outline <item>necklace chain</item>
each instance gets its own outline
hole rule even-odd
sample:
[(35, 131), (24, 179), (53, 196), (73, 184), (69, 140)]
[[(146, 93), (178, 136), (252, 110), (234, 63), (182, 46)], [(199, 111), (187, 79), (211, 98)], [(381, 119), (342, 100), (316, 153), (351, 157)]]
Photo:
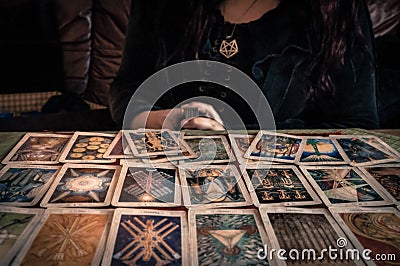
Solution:
[[(259, 0), (253, 0), (253, 1), (250, 5), (242, 14), (238, 19), (239, 22), (251, 9), (256, 3)], [(236, 29), (236, 27), (238, 23), (234, 23), (234, 26), (232, 31), (230, 35), (226, 35), (226, 39), (231, 39)]]

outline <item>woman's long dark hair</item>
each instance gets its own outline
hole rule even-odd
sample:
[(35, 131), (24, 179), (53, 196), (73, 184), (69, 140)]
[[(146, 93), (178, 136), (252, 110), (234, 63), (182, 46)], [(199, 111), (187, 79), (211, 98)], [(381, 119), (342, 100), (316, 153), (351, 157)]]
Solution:
[[(335, 92), (335, 87), (333, 83), (331, 74), (334, 70), (339, 68), (344, 62), (346, 51), (351, 50), (356, 40), (363, 40), (364, 38), (359, 25), (359, 17), (362, 0), (306, 0), (302, 2), (308, 3), (308, 8), (311, 13), (313, 28), (313, 37), (317, 44), (317, 51), (309, 67), (309, 91), (314, 96), (320, 93), (327, 93), (333, 95)], [(186, 30), (185, 40), (179, 49), (183, 58), (185, 53), (190, 53), (196, 55), (200, 49), (201, 41), (206, 29), (210, 22), (209, 15), (222, 4), (225, 0), (189, 0), (193, 12), (191, 19)], [(298, 0), (280, 0), (283, 1), (300, 1)]]

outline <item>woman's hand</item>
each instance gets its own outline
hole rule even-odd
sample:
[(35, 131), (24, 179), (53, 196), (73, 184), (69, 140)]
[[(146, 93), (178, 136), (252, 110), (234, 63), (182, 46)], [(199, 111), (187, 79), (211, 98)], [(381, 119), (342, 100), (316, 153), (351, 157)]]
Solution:
[(216, 131), (225, 130), (224, 126), (217, 121), (213, 119), (206, 117), (196, 117), (185, 121), (183, 121), (182, 128), (185, 129), (189, 129), (208, 130), (214, 130)]

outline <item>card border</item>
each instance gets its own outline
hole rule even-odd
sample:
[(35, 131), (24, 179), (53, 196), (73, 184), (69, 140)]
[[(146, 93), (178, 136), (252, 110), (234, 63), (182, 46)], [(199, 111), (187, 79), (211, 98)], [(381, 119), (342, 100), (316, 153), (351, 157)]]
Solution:
[[(118, 155), (111, 155), (111, 153), (114, 148), (119, 141), (123, 142), (122, 137), (122, 130), (120, 130), (116, 135), (112, 142), (110, 144), (103, 156), (104, 158), (113, 159), (119, 159), (134, 158), (132, 154), (126, 153), (126, 150), (129, 150), (124, 148), (122, 143), (122, 149), (124, 154)], [(126, 148), (129, 147), (128, 144)]]

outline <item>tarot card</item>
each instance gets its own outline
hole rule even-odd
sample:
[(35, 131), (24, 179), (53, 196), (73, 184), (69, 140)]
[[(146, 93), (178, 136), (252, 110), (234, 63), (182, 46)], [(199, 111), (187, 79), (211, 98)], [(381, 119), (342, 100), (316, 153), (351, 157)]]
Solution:
[(269, 240), (265, 232), (257, 210), (253, 209), (219, 209), (197, 210), (190, 209), (189, 214), (190, 255), (191, 261), (190, 265), (277, 265), (278, 260), (268, 260), (257, 257), (258, 251), (266, 246), (270, 246)]
[(400, 204), (400, 164), (385, 164), (387, 165), (365, 167), (359, 169), (365, 173), (367, 177), (370, 177), (371, 183), (385, 192), (388, 197), (396, 204)]
[(217, 135), (215, 136), (184, 136), (184, 139), (196, 154), (196, 159), (191, 159), (185, 160), (184, 163), (203, 164), (216, 164), (227, 163), (233, 161), (233, 155), (230, 149), (229, 144), (225, 136), (221, 135)]
[[(357, 249), (361, 251), (367, 249), (372, 251), (369, 256), (371, 260), (365, 258), (365, 262), (369, 265), (399, 265), (400, 247), (399, 243), (400, 233), (400, 213), (394, 208), (330, 208), (330, 210), (337, 221), (355, 247)], [(387, 260), (375, 260), (377, 254), (385, 255)]]
[(103, 156), (105, 158), (118, 159), (133, 158), (133, 155), (129, 145), (125, 145), (125, 147), (124, 148), (122, 137), (123, 136), (122, 131), (119, 131), (112, 142), (110, 144)]
[(301, 147), (300, 148), (301, 154), (298, 158), (297, 164), (302, 165), (328, 165), (347, 164), (350, 162), (345, 160), (335, 144), (329, 137), (306, 137)]
[(259, 131), (259, 132), (244, 155), (245, 158), (259, 160), (265, 160), (279, 162), (290, 163), (294, 163), (297, 157), (301, 155), (300, 148), (304, 138), (295, 136), (265, 131)]
[(79, 164), (65, 164), (61, 169), (40, 205), (43, 207), (99, 207), (111, 205), (110, 204), (112, 196), (120, 171), (120, 166), (114, 165), (101, 165)]
[(192, 208), (196, 207), (203, 208), (230, 207), (248, 206), (252, 204), (250, 197), (239, 172), (234, 165), (203, 166), (199, 165), (186, 165), (179, 168), (179, 175), (181, 180), (184, 203), (185, 207)]
[(59, 166), (35, 165), (12, 164), (6, 166), (0, 170), (0, 204), (3, 205), (24, 207), (25, 206), (33, 206), (37, 204), (52, 183), (56, 174), (60, 168)]
[(264, 206), (284, 206), (307, 205), (312, 205), (321, 204), (320, 200), (296, 166), (291, 165), (271, 166), (265, 166), (259, 165), (254, 167), (250, 166), (242, 169), (242, 172), (252, 199), (254, 204), (257, 207)]
[(30, 233), (38, 223), (43, 212), (43, 210), (37, 209), (29, 209), (10, 207), (6, 207), (2, 206), (0, 212), (0, 265), (8, 265), (20, 249), (24, 246), (25, 242), (28, 237)]
[(330, 137), (338, 143), (343, 151), (341, 155), (349, 161), (351, 165), (356, 166), (361, 166), (379, 164), (391, 162), (398, 160), (395, 156), (380, 148), (371, 145), (362, 138), (362, 136), (340, 135), (335, 135)]
[(364, 135), (363, 134), (362, 139), (372, 146), (374, 146), (387, 152), (390, 153), (399, 159), (400, 157), (400, 152), (399, 152), (383, 141), (378, 137), (377, 136), (369, 135)]
[(113, 210), (97, 209), (61, 209), (55, 208), (46, 210), (42, 219), (39, 224), (30, 237), (21, 251), (13, 262), (12, 266), (21, 265), (39, 266), (46, 265), (99, 265), (103, 254), (106, 238), (109, 231)]
[(241, 164), (257, 164), (260, 162), (257, 160), (250, 160), (245, 158), (244, 155), (250, 146), (256, 135), (245, 135), (229, 134), (230, 143), (233, 150), (236, 158), (240, 165)]
[(71, 136), (67, 135), (56, 134), (36, 133), (27, 133), (17, 144), (5, 158), (2, 162), (4, 164), (18, 163), (33, 164), (58, 164), (60, 155)]
[(188, 265), (189, 257), (189, 252), (187, 242), (189, 240), (186, 213), (183, 211), (167, 211), (155, 210), (133, 209), (116, 209), (102, 262), (102, 266), (111, 265)]
[(391, 204), (392, 202), (382, 191), (375, 187), (363, 173), (357, 168), (346, 166), (300, 166), (301, 169), (324, 203), (328, 206), (378, 206)]
[(172, 165), (163, 165), (125, 164), (122, 169), (112, 201), (112, 206), (135, 207), (141, 207), (145, 206), (154, 207), (166, 207), (181, 206), (181, 193), (177, 168)]
[[(347, 241), (344, 233), (327, 210), (323, 209), (286, 208), (280, 207), (268, 208), (262, 207), (260, 211), (262, 219), (268, 235), (271, 240), (273, 249), (278, 250), (280, 249), (285, 250), (283, 257), (288, 265), (307, 264), (314, 265), (364, 265), (359, 262), (357, 264), (350, 259), (348, 261), (345, 256), (340, 258), (340, 252), (345, 253), (346, 250), (352, 248), (351, 244), (342, 245), (342, 240)], [(336, 253), (331, 254), (337, 256), (336, 259), (331, 258), (326, 251), (335, 249)], [(303, 251), (311, 251), (315, 252), (305, 253)]]
[(103, 158), (105, 152), (114, 138), (115, 138), (115, 134), (109, 134), (90, 132), (75, 132), (70, 141), (67, 145), (65, 149), (60, 158), (60, 161), (66, 163), (111, 163), (115, 162), (115, 159), (109, 159)]

